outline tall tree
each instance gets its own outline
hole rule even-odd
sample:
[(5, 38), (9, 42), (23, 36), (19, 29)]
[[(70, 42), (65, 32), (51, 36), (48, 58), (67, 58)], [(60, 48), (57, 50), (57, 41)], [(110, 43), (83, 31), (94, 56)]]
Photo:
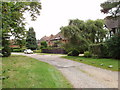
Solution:
[(28, 32), (27, 33), (26, 43), (26, 47), (29, 49), (35, 50), (37, 48), (37, 44), (35, 34), (33, 27), (30, 27)]
[[(30, 14), (31, 20), (36, 20), (38, 14), (39, 15), (40, 15), (41, 5), (41, 3), (39, 2), (20, 2), (14, 1), (16, 2), (0, 2), (0, 12), (1, 10), (0, 16), (2, 20), (1, 20), (2, 22), (0, 22), (1, 23), (2, 23), (2, 26), (1, 25), (0, 30), (2, 30), (2, 37), (5, 37), (5, 35), (10, 34), (10, 35), (15, 37), (18, 40), (22, 38), (24, 38), (24, 37), (26, 33), (25, 26), (26, 22), (24, 22), (25, 18), (24, 19), (24, 14), (26, 11)], [(3, 45), (2, 43), (3, 48), (5, 47), (4, 43), (6, 39), (3, 39), (2, 41)]]
[(114, 1), (109, 0), (101, 4), (102, 9), (100, 10), (106, 14), (109, 14), (107, 13), (111, 14), (112, 17), (120, 16), (120, 1), (116, 1), (118, 0)]
[(61, 32), (63, 33), (64, 37), (68, 39), (68, 43), (65, 46), (65, 48), (71, 49), (69, 48), (75, 48), (83, 52), (83, 51), (87, 50), (89, 44), (92, 43), (96, 43), (103, 42), (103, 38), (104, 39), (106, 34), (106, 30), (104, 28), (104, 21), (99, 19), (94, 21), (95, 20), (90, 20), (84, 21), (77, 19), (73, 20), (70, 20), (69, 25), (64, 27), (61, 27)]
[(71, 26), (71, 24), (65, 27), (61, 27), (61, 31), (65, 38), (67, 38), (68, 42), (68, 43), (64, 45), (65, 48), (68, 52), (74, 49), (76, 49), (82, 52), (86, 50), (88, 46), (88, 44), (87, 40), (82, 37), (82, 33), (80, 29), (76, 26), (72, 24)]
[(118, 0), (113, 0), (115, 1), (109, 0), (101, 4), (102, 10), (101, 8), (101, 12), (106, 13), (104, 14), (108, 14), (109, 15), (105, 18), (106, 22), (106, 26), (110, 31), (110, 36), (115, 35), (113, 34), (118, 34), (120, 31), (120, 1)]

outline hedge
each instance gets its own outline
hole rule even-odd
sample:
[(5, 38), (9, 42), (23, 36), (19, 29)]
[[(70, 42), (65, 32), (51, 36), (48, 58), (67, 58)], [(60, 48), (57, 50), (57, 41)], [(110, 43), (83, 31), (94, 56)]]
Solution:
[(89, 47), (89, 51), (94, 55), (92, 56), (96, 56), (100, 58), (105, 58), (109, 57), (108, 47), (107, 47), (106, 43), (100, 43), (98, 44), (91, 44)]

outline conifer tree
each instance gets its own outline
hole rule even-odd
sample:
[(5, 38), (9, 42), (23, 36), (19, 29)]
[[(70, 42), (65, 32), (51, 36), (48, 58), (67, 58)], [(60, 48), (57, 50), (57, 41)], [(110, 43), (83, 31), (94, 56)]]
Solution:
[(33, 27), (30, 27), (28, 32), (27, 33), (26, 43), (26, 47), (29, 49), (34, 50), (37, 48), (36, 38), (35, 33)]

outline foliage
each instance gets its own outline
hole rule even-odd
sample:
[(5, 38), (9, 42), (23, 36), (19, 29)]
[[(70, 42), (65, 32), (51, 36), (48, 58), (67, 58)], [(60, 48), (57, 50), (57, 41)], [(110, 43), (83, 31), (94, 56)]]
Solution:
[[(0, 22), (0, 25), (2, 25), (0, 28), (1, 31), (2, 29), (2, 36), (5, 37), (5, 34), (3, 33), (9, 34), (10, 34), (10, 35), (15, 37), (15, 39), (20, 40), (22, 39), (25, 38), (26, 33), (25, 26), (26, 22), (25, 21), (24, 15), (27, 11), (29, 13), (31, 18), (33, 19), (31, 20), (36, 20), (37, 17), (35, 16), (40, 15), (41, 5), (41, 3), (39, 2), (0, 2), (0, 8), (1, 14), (0, 12), (1, 21), (3, 22)], [(23, 45), (23, 43), (21, 44), (21, 40), (19, 43), (20, 45)], [(1, 46), (5, 47), (4, 48), (6, 47), (5, 44)], [(3, 43), (5, 39), (2, 39)]]
[(79, 55), (79, 51), (74, 49), (75, 50), (70, 51), (68, 54), (68, 56), (78, 56)]
[(22, 49), (13, 49), (12, 52), (22, 52)]
[(3, 57), (7, 57), (11, 55), (11, 48), (7, 46), (5, 46), (2, 50), (2, 55)]
[(9, 35), (5, 33), (2, 33), (3, 37), (2, 35), (2, 55), (3, 57), (7, 57), (11, 55), (11, 48), (9, 46), (9, 42), (8, 38), (9, 40)]
[(24, 47), (22, 48), (11, 48), (11, 51), (14, 52), (22, 52), (26, 49), (28, 49)]
[(34, 53), (41, 53), (41, 50), (33, 50)]
[(108, 0), (108, 1), (101, 4), (101, 8), (102, 6), (101, 12), (106, 13), (104, 14), (109, 14), (107, 13), (111, 14), (112, 18), (113, 17), (119, 16), (120, 11), (119, 7), (120, 9), (120, 1), (117, 1), (117, 0), (113, 2), (111, 2)]
[(47, 42), (46, 41), (42, 41), (41, 44), (40, 49), (44, 49), (47, 48)]
[(27, 32), (26, 45), (27, 48), (33, 50), (37, 49), (37, 45), (36, 40), (34, 29), (32, 27), (28, 29), (30, 30)]
[(68, 43), (64, 45), (65, 48), (68, 52), (73, 48), (77, 49), (82, 52), (86, 51), (88, 49), (88, 45), (92, 43), (98, 43), (103, 42), (106, 37), (106, 33), (108, 32), (104, 29), (103, 30), (104, 26), (104, 21), (100, 19), (94, 20), (96, 21), (90, 20), (84, 21), (77, 19), (73, 20), (70, 20), (69, 25), (64, 27), (62, 27), (60, 28), (62, 33), (65, 38), (67, 38), (68, 42)]
[(19, 38), (24, 37), (25, 33), (25, 23), (27, 22), (24, 22), (25, 18), (24, 17), (24, 13), (27, 11), (30, 15), (32, 18), (32, 20), (36, 20), (37, 16), (36, 18), (36, 15), (40, 15), (41, 3), (39, 2), (2, 2), (0, 3), (2, 7), (1, 8), (2, 14), (1, 12), (2, 22), (2, 30), (6, 32), (6, 33), (10, 33), (18, 39)]
[(101, 43), (97, 44), (92, 44), (89, 46), (89, 50), (93, 55), (94, 56), (98, 56), (96, 57), (102, 58), (109, 57), (108, 50), (106, 43)]
[(92, 55), (89, 51), (85, 51), (84, 53), (84, 57), (91, 57)]
[(108, 47), (109, 55), (113, 58), (120, 59), (120, 34), (115, 36), (114, 36), (110, 38), (110, 39), (106, 41), (106, 43)]
[(22, 38), (23, 39), (17, 39), (16, 42), (18, 43), (15, 43), (21, 47), (19, 48), (24, 48), (22, 47), (26, 45), (26, 40)]

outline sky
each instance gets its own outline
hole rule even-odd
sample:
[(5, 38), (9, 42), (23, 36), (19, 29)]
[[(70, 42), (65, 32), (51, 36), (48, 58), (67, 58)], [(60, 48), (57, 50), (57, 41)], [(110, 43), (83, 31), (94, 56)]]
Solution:
[(100, 4), (106, 1), (107, 0), (41, 0), (40, 3), (41, 1), (42, 8), (40, 16), (38, 16), (36, 21), (31, 21), (30, 16), (29, 18), (27, 13), (26, 16), (25, 14), (26, 20), (28, 23), (26, 24), (26, 28), (28, 31), (29, 27), (33, 27), (36, 33), (36, 37), (37, 39), (41, 39), (44, 35), (48, 36), (52, 34), (54, 35), (58, 33), (59, 31), (60, 33), (60, 27), (63, 26), (67, 26), (69, 22), (70, 19), (75, 19), (86, 20), (90, 19), (94, 20), (99, 19), (104, 19), (106, 15), (102, 13), (101, 14), (100, 8), (101, 10)]

